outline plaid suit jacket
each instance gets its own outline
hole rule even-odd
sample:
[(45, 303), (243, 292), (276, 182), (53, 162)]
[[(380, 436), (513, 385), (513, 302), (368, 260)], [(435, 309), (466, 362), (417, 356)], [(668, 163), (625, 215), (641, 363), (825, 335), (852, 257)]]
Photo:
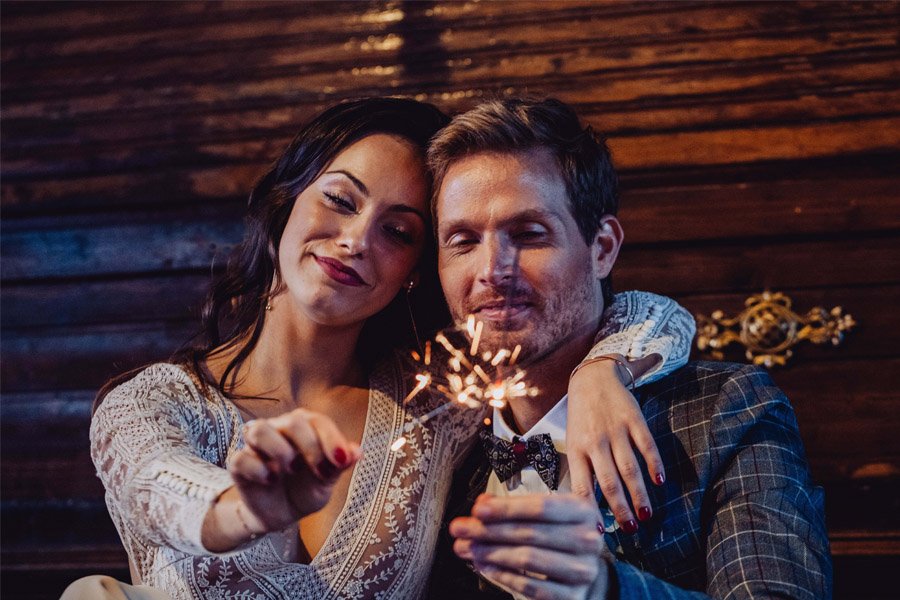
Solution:
[[(831, 562), (824, 520), (822, 489), (812, 485), (794, 413), (785, 395), (775, 386), (766, 372), (756, 367), (716, 362), (694, 362), (657, 382), (640, 389), (636, 394), (665, 464), (667, 482), (661, 487), (646, 481), (655, 515), (632, 536), (619, 531), (606, 533), (608, 547), (617, 549), (610, 598), (686, 598), (690, 597), (739, 598), (798, 598), (819, 599), (831, 597)], [(485, 489), (489, 468), (477, 447), (455, 476), (429, 590), (428, 598), (510, 598), (507, 594), (486, 583), (452, 553), (452, 541), (446, 526), (452, 518), (469, 513), (475, 498)]]

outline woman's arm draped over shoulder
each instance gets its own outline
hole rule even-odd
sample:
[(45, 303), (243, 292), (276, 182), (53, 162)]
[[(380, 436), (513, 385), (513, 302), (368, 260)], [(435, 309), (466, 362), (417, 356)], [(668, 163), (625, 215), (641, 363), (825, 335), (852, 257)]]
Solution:
[[(631, 291), (617, 294), (612, 305), (605, 310), (600, 328), (595, 338), (595, 345), (570, 379), (567, 428), (567, 452), (573, 492), (586, 496), (594, 495), (594, 475), (602, 492), (623, 529), (629, 532), (637, 530), (637, 521), (650, 519), (652, 511), (635, 448), (644, 457), (651, 480), (660, 485), (666, 480), (662, 460), (637, 403), (624, 384), (631, 384), (631, 375), (620, 373), (619, 364), (627, 364), (637, 387), (661, 378), (686, 364), (696, 328), (693, 317), (673, 299), (646, 292)], [(605, 355), (615, 360), (596, 361)], [(630, 507), (625, 495), (626, 488), (631, 498)]]
[(604, 355), (620, 355), (631, 362), (644, 358), (654, 359), (649, 368), (642, 372), (635, 372), (636, 386), (647, 384), (662, 378), (687, 363), (696, 329), (695, 320), (689, 312), (671, 298), (643, 291), (629, 291), (616, 294), (613, 303), (605, 310), (600, 328), (595, 338), (595, 344), (584, 360)]
[(106, 491), (107, 504), (121, 535), (123, 525), (133, 535), (146, 542), (194, 554), (208, 553), (201, 544), (201, 527), (206, 513), (217, 497), (233, 483), (231, 477), (224, 467), (232, 427), (237, 425), (237, 418), (216, 420), (209, 412), (205, 401), (198, 393), (187, 373), (175, 365), (161, 364), (151, 366), (109, 393), (93, 417), (90, 431), (92, 459)]

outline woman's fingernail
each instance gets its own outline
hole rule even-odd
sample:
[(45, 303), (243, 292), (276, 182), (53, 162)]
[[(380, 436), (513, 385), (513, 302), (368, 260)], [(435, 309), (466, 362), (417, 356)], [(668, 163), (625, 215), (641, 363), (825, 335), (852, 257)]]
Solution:
[(346, 451), (342, 448), (338, 448), (334, 450), (334, 456), (335, 460), (338, 465), (343, 466), (347, 463), (347, 459), (348, 459)]
[(637, 523), (633, 519), (621, 524), (622, 529), (625, 533), (630, 535), (636, 533), (638, 529)]
[(641, 506), (638, 511), (638, 517), (640, 521), (646, 521), (650, 519), (652, 515), (652, 512), (650, 508), (645, 506)]
[(605, 529), (603, 523), (600, 521), (598, 521), (596, 525), (596, 527), (599, 533), (601, 533), (601, 534), (605, 532)]
[(665, 481), (665, 477), (663, 473), (658, 473), (655, 478), (655, 481), (657, 485), (663, 485)]

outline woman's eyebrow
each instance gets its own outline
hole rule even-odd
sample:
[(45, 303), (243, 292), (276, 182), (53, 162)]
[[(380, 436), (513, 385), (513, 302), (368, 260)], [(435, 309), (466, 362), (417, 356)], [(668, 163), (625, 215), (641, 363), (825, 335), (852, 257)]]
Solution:
[(328, 171), (324, 174), (341, 174), (350, 179), (353, 184), (357, 187), (360, 192), (366, 196), (369, 196), (369, 191), (367, 187), (356, 177), (352, 174), (345, 170), (339, 169), (337, 170)]
[[(326, 174), (341, 174), (348, 178), (358, 188), (360, 192), (366, 196), (370, 195), (369, 191), (365, 184), (351, 173), (342, 169), (331, 170), (324, 173)], [(427, 223), (428, 221), (425, 215), (419, 210), (405, 204), (398, 203), (390, 206), (389, 210), (393, 212), (410, 213), (417, 215), (423, 222)]]
[(428, 222), (425, 216), (422, 212), (415, 208), (405, 204), (398, 203), (390, 206), (388, 210), (392, 212), (409, 213), (417, 215), (424, 223)]

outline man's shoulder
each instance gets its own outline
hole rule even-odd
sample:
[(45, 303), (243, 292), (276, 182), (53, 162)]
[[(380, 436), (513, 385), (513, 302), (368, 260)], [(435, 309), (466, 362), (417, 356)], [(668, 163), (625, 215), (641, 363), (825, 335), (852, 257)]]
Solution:
[(714, 404), (735, 400), (744, 403), (768, 402), (776, 397), (783, 400), (783, 395), (772, 381), (767, 371), (755, 365), (715, 361), (691, 361), (684, 366), (656, 382), (641, 388), (640, 395), (642, 404), (683, 405), (689, 403), (695, 405), (705, 405), (711, 409)]

